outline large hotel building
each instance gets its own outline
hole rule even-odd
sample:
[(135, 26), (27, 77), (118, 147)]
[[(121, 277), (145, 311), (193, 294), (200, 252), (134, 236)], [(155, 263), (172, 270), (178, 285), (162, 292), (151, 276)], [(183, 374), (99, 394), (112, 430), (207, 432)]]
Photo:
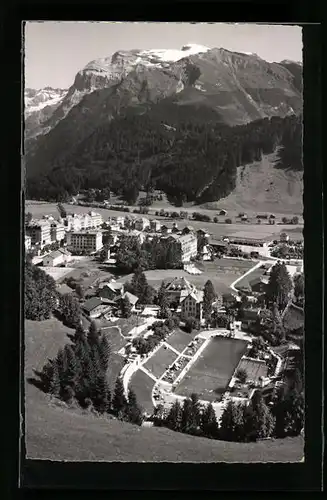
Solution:
[(70, 250), (77, 252), (95, 252), (101, 249), (103, 245), (102, 242), (102, 231), (80, 231), (76, 232), (67, 232), (67, 245)]

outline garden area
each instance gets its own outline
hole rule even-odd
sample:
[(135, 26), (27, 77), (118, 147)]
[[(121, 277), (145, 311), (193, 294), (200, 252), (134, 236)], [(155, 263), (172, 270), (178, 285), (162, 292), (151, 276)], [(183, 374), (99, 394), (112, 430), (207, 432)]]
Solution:
[(153, 355), (151, 357), (143, 366), (152, 373), (156, 378), (160, 378), (170, 365), (175, 361), (177, 357), (176, 353), (172, 351), (172, 350), (165, 346), (161, 346), (157, 352)]
[(190, 361), (190, 359), (183, 356), (181, 356), (170, 368), (163, 378), (162, 380), (167, 381), (165, 382), (173, 383), (180, 374), (185, 367)]
[(168, 344), (178, 351), (181, 352), (185, 349), (190, 342), (193, 336), (192, 334), (186, 333), (180, 330), (177, 330), (171, 335), (167, 338), (166, 343)]
[(247, 376), (247, 381), (259, 382), (258, 381), (260, 377), (267, 377), (268, 369), (265, 361), (261, 360), (256, 360), (244, 358), (239, 362), (238, 370), (244, 370)]
[(211, 401), (219, 401), (224, 393), (238, 363), (247, 348), (247, 344), (244, 340), (229, 339), (221, 337), (214, 337), (209, 343), (207, 347), (199, 357), (176, 388), (176, 394), (184, 396), (189, 396), (193, 393), (197, 393), (200, 399)]

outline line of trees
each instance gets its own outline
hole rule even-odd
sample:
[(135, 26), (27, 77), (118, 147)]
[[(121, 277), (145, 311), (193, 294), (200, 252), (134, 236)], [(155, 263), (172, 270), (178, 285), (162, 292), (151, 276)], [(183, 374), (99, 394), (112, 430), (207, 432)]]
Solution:
[(241, 442), (251, 442), (266, 438), (273, 437), (281, 438), (299, 435), (304, 425), (304, 399), (302, 394), (294, 389), (287, 393), (280, 391), (271, 409), (265, 402), (260, 391), (256, 391), (252, 399), (248, 405), (231, 401), (226, 406), (218, 423), (212, 403), (204, 405), (200, 404), (197, 394), (191, 394), (190, 398), (185, 398), (182, 403), (177, 399), (167, 412), (161, 404), (156, 409), (154, 415), (155, 425), (167, 427), (174, 431), (221, 440)]
[(25, 310), (25, 318), (27, 319), (40, 321), (42, 320), (49, 319), (52, 313), (56, 307), (58, 298), (55, 281), (39, 267), (32, 264), (28, 256), (25, 262), (24, 304)]
[(118, 269), (125, 273), (130, 273), (141, 267), (143, 270), (156, 269), (182, 269), (181, 254), (179, 246), (175, 240), (163, 240), (156, 236), (151, 240), (148, 239), (141, 244), (137, 237), (133, 236), (124, 235), (121, 240), (116, 256), (116, 265)]
[(111, 353), (110, 345), (105, 334), (101, 333), (93, 321), (87, 333), (80, 324), (71, 337), (72, 343), (59, 350), (56, 357), (46, 363), (39, 375), (41, 383), (41, 387), (45, 392), (70, 404), (75, 402), (83, 408), (92, 408), (101, 414), (107, 413), (114, 414), (117, 418), (140, 425), (143, 419), (142, 411), (137, 402), (135, 394), (131, 389), (126, 399), (121, 379), (117, 378), (114, 390), (112, 395), (109, 387), (107, 374), (110, 367)]

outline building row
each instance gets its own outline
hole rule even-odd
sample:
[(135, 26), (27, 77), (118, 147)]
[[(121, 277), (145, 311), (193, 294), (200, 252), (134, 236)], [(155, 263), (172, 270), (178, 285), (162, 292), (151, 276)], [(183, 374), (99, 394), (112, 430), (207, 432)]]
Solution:
[(102, 216), (95, 212), (90, 211), (89, 213), (83, 214), (77, 214), (67, 215), (67, 217), (58, 221), (51, 216), (45, 216), (44, 218), (36, 220), (32, 220), (25, 225), (25, 246), (26, 252), (36, 245), (42, 248), (55, 242), (59, 242), (60, 245), (64, 240), (67, 232), (70, 231), (76, 232), (99, 228), (103, 224)]

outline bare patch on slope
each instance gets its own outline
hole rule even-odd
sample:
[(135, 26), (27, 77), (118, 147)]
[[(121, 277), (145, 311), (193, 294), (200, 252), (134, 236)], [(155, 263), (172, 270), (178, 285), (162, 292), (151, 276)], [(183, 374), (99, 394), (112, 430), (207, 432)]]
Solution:
[(205, 207), (214, 209), (223, 208), (230, 211), (243, 211), (241, 210), (263, 211), (286, 214), (290, 213), (302, 215), (303, 209), (303, 172), (286, 170), (275, 168), (278, 158), (278, 153), (276, 152), (271, 154), (263, 156), (261, 161), (239, 167), (237, 173), (236, 188), (231, 194), (217, 202), (206, 203)]

